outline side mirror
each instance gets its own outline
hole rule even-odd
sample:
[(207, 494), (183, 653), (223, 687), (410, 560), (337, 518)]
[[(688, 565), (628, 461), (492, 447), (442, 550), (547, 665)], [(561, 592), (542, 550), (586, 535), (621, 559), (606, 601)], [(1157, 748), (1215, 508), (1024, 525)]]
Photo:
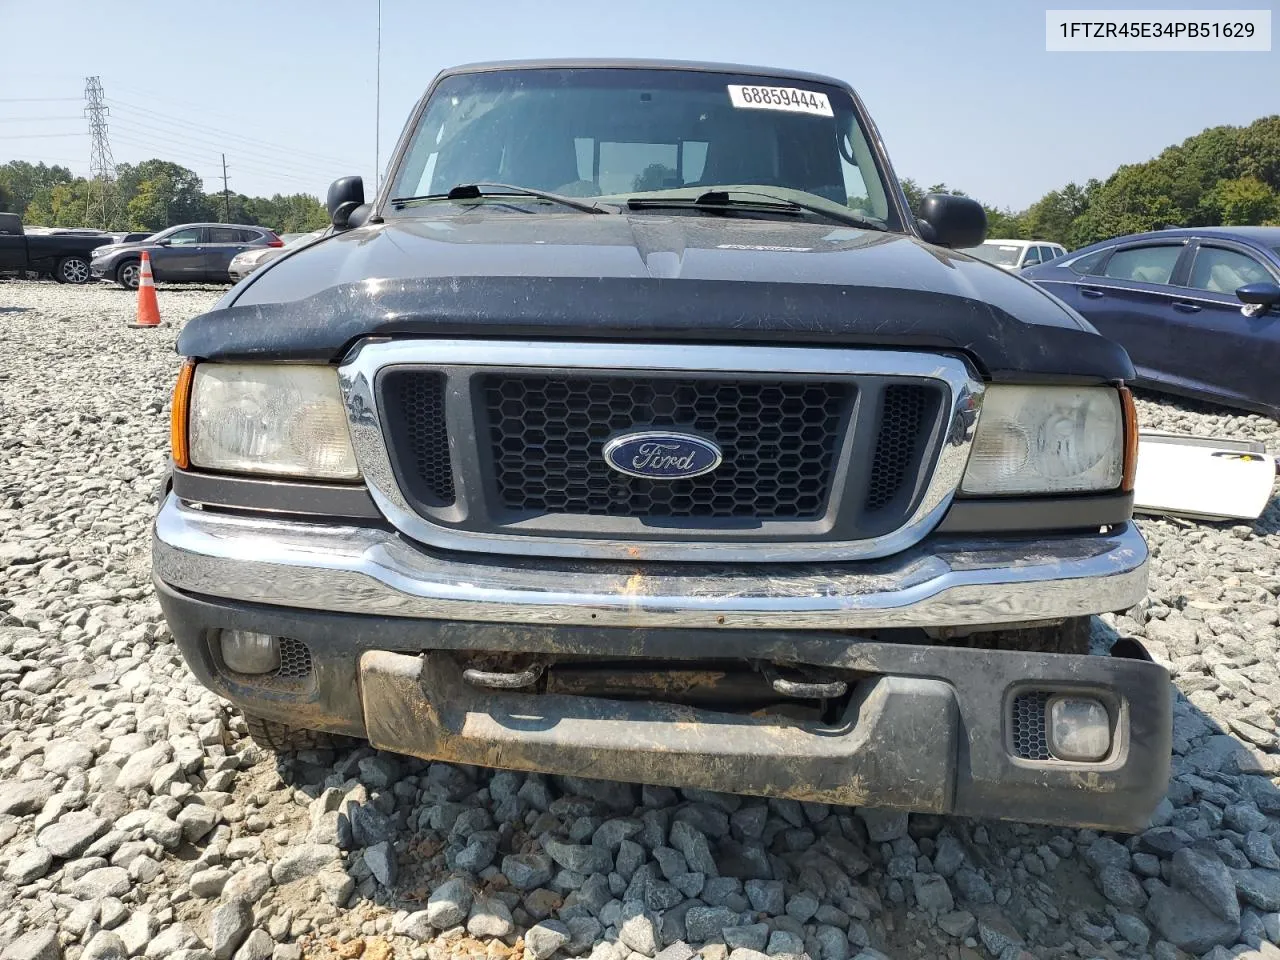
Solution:
[(1280, 304), (1280, 284), (1269, 282), (1257, 282), (1240, 287), (1235, 292), (1238, 299), (1246, 304), (1259, 306), (1264, 310)]
[(353, 226), (350, 222), (352, 213), (365, 203), (363, 181), (361, 176), (349, 176), (335, 180), (328, 189), (326, 206), (333, 226), (340, 230)]
[(155, 245), (162, 246), (167, 246), (171, 245), (171, 240), (168, 238), (162, 238), (151, 242), (153, 242)]
[(921, 200), (918, 218), (927, 229), (922, 231), (929, 242), (951, 248), (964, 248), (978, 246), (986, 239), (987, 224), (985, 210), (978, 202), (970, 198), (944, 194), (928, 194)]
[(1025, 259), (1022, 265), (1023, 269), (1030, 267), (1039, 265), (1042, 262), (1038, 256), (1032, 256)]

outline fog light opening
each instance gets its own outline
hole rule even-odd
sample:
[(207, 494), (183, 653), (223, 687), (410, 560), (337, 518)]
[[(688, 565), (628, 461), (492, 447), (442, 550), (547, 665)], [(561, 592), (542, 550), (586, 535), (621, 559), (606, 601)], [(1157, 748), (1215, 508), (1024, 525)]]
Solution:
[(1096, 762), (1105, 758), (1110, 751), (1112, 742), (1110, 718), (1105, 706), (1096, 699), (1077, 696), (1055, 696), (1048, 702), (1048, 744), (1050, 752), (1059, 760), (1081, 762)]
[(275, 671), (280, 668), (280, 647), (277, 637), (248, 631), (234, 630), (223, 630), (220, 635), (220, 646), (222, 659), (227, 668), (234, 672), (244, 674), (263, 674)]

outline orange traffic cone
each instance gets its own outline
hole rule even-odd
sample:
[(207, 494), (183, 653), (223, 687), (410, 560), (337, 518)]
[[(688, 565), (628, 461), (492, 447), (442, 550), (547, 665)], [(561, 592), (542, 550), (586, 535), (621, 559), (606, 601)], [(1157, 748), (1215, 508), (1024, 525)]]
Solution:
[(161, 322), (156, 295), (149, 254), (144, 250), (141, 255), (140, 273), (139, 278), (136, 322), (127, 325), (132, 328), (151, 328), (160, 326)]

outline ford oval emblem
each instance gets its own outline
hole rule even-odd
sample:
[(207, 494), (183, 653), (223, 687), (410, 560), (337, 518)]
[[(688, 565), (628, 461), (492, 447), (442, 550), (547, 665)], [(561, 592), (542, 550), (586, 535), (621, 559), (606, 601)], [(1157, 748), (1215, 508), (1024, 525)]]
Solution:
[(603, 454), (606, 463), (616, 471), (634, 477), (657, 480), (673, 480), (693, 478), (714, 471), (722, 462), (722, 450), (712, 441), (691, 434), (657, 431), (644, 431), (617, 435), (605, 443)]

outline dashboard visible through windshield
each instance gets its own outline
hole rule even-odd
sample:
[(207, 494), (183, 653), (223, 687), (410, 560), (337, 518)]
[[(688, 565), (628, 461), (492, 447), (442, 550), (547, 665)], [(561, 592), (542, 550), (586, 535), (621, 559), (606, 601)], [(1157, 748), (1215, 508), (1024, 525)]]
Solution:
[(462, 73), (440, 81), (416, 126), (392, 185), (391, 197), (434, 197), (463, 184), (502, 183), (575, 197), (623, 200), (641, 196), (696, 196), (711, 188), (748, 187), (852, 212), (868, 220), (896, 229), (897, 217), (852, 99), (843, 88), (814, 82), (696, 71), (617, 68), (569, 68)]

